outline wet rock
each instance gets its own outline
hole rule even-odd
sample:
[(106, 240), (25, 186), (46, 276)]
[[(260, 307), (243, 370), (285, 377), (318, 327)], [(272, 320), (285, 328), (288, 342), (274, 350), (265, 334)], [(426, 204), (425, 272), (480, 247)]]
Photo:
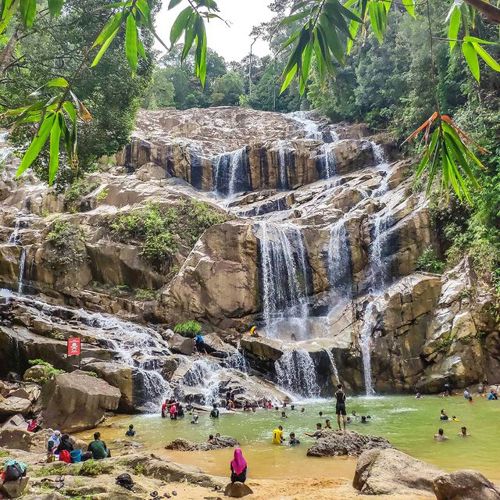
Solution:
[(194, 351), (195, 344), (194, 339), (184, 337), (178, 334), (174, 333), (168, 340), (168, 345), (172, 352), (185, 355), (192, 355)]
[(209, 442), (201, 443), (197, 443), (193, 442), (180, 438), (173, 441), (166, 445), (165, 449), (169, 450), (186, 451), (204, 451), (234, 447), (238, 445), (238, 442), (233, 438), (225, 436), (221, 436), (213, 439)]
[(230, 497), (237, 498), (241, 498), (248, 495), (253, 494), (253, 490), (245, 484), (240, 482), (236, 482), (232, 483), (228, 483), (224, 491), (225, 496)]
[(435, 478), (433, 484), (433, 489), (436, 496), (437, 500), (500, 500), (500, 490), (480, 473), (475, 471), (462, 470), (455, 472), (441, 475)]
[(44, 385), (41, 398), (42, 402), (42, 415), (45, 425), (67, 432), (75, 432), (95, 427), (103, 418), (106, 410), (117, 410), (121, 396), (120, 390), (110, 385), (102, 379), (86, 375), (81, 372), (60, 374)]
[(318, 457), (331, 456), (358, 456), (367, 450), (391, 448), (391, 444), (385, 439), (377, 436), (362, 435), (351, 431), (342, 432), (338, 431), (322, 430), (317, 440), (307, 451), (307, 456), (314, 456)]
[(256, 358), (263, 361), (269, 361), (273, 362), (279, 359), (283, 354), (283, 343), (279, 341), (262, 337), (257, 337), (244, 336), (241, 341), (241, 348), (252, 357)]
[(372, 449), (364, 452), (358, 459), (353, 484), (354, 488), (364, 494), (374, 495), (391, 494), (415, 494), (433, 491), (433, 482), (443, 472), (433, 466), (419, 460), (415, 459), (404, 453), (394, 449)]

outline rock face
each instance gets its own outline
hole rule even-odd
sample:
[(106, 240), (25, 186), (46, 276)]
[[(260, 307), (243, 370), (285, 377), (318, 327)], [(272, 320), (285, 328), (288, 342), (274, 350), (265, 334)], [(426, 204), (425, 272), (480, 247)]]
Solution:
[(81, 372), (72, 372), (58, 375), (44, 386), (42, 392), (42, 416), (45, 426), (55, 428), (67, 432), (75, 432), (95, 427), (102, 419), (106, 410), (117, 410), (121, 395), (120, 390), (111, 386), (103, 380), (85, 374)]
[(353, 487), (364, 494), (373, 495), (396, 494), (415, 494), (433, 491), (433, 481), (441, 475), (442, 471), (428, 464), (413, 458), (395, 449), (374, 449), (366, 451), (359, 457), (353, 482)]
[(437, 500), (474, 500), (478, 499), (485, 500), (500, 500), (500, 491), (491, 482), (478, 472), (465, 470), (447, 474), (442, 474), (434, 479), (433, 488)]
[(219, 437), (215, 438), (209, 442), (203, 443), (196, 443), (180, 438), (173, 441), (169, 443), (164, 448), (168, 450), (185, 451), (207, 451), (211, 450), (227, 448), (231, 448), (237, 446), (238, 442), (233, 438), (224, 436)]
[(12, 396), (6, 398), (0, 397), (0, 420), (2, 420), (6, 417), (11, 416), (17, 414), (21, 414), (26, 415), (29, 411), (31, 407), (31, 402), (29, 399)]
[(355, 432), (346, 432), (323, 430), (315, 443), (307, 451), (307, 456), (323, 457), (328, 456), (358, 456), (367, 450), (377, 449), (383, 449), (392, 447), (386, 439), (379, 437), (359, 434)]

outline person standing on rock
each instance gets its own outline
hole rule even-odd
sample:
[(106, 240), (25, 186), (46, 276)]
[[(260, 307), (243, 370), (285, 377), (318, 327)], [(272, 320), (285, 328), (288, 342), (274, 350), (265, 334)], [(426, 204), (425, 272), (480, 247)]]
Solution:
[(337, 390), (335, 394), (336, 402), (336, 409), (337, 421), (339, 430), (343, 430), (345, 433), (347, 421), (346, 414), (347, 416), (346, 409), (346, 395), (343, 389), (342, 383), (337, 385)]

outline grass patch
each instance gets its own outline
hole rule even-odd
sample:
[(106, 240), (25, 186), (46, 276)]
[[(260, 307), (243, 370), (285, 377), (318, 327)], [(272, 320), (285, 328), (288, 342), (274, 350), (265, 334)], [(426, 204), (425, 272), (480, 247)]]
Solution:
[(439, 274), (442, 274), (445, 268), (445, 263), (438, 258), (433, 248), (431, 247), (427, 247), (420, 256), (417, 260), (416, 267), (417, 270)]
[(104, 460), (95, 460), (91, 459), (86, 461), (82, 463), (78, 473), (78, 475), (83, 476), (88, 476), (93, 477), (97, 476), (101, 474), (107, 474), (113, 470), (113, 465), (109, 463)]
[(201, 324), (194, 320), (190, 320), (180, 323), (176, 324), (174, 327), (174, 333), (190, 338), (194, 338), (197, 334), (201, 332), (202, 330)]

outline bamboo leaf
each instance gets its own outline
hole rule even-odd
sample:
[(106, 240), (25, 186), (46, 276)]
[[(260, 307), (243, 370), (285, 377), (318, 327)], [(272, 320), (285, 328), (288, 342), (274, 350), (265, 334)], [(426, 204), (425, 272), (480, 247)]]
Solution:
[(68, 81), (64, 78), (62, 77), (59, 77), (52, 79), (45, 85), (48, 87), (52, 87), (67, 88), (69, 85)]
[(36, 14), (36, 0), (20, 0), (20, 9), (21, 15), (23, 22), (26, 27), (32, 27)]
[(118, 27), (106, 40), (101, 47), (99, 51), (93, 61), (90, 67), (94, 67), (98, 64), (102, 57), (105, 53), (116, 36), (117, 35), (120, 28)]
[(50, 138), (50, 145), (49, 172), (49, 185), (52, 185), (55, 179), (59, 166), (59, 151), (61, 131), (61, 121), (62, 117), (59, 113), (55, 118), (53, 125), (51, 129)]
[(170, 34), (170, 40), (172, 47), (178, 41), (183, 31), (187, 29), (188, 23), (190, 18), (194, 12), (191, 7), (186, 7), (178, 16), (174, 22), (171, 29)]
[(152, 25), (151, 13), (149, 5), (147, 0), (136, 0), (136, 5), (138, 9), (141, 13), (143, 17), (146, 21), (148, 26)]
[(462, 42), (462, 51), (471, 72), (475, 79), (479, 82), (480, 80), (480, 72), (478, 58), (474, 45), (470, 42)]
[(461, 23), (461, 9), (454, 4), (450, 17), (449, 21), (449, 25), (448, 34), (450, 51), (452, 51), (456, 45)]
[(38, 156), (48, 138), (55, 119), (55, 113), (51, 113), (46, 115), (30, 145), (23, 157), (20, 165), (16, 172), (16, 177), (18, 177), (24, 173), (31, 165)]
[(402, 0), (402, 3), (408, 13), (411, 17), (416, 18), (415, 9), (415, 4), (414, 0)]
[(282, 85), (280, 91), (280, 93), (282, 93), (287, 89), (297, 72), (298, 66), (296, 63), (286, 74)]
[(131, 68), (134, 73), (137, 69), (138, 61), (138, 53), (137, 38), (138, 38), (136, 21), (134, 16), (132, 12), (130, 12), (127, 17), (126, 21), (125, 44), (125, 50), (127, 59)]
[(52, 17), (56, 17), (60, 15), (64, 2), (64, 0), (48, 0), (48, 5), (50, 14)]
[(171, 0), (168, 6), (168, 10), (170, 10), (176, 7), (182, 0)]
[(77, 118), (77, 114), (74, 105), (69, 101), (65, 101), (63, 104), (63, 108), (66, 112), (72, 122), (75, 122)]
[(123, 12), (119, 12), (112, 17), (104, 27), (94, 42), (91, 48), (94, 48), (104, 43), (116, 32), (120, 25), (123, 17)]
[(484, 61), (489, 67), (495, 71), (500, 72), (500, 64), (482, 47), (478, 44), (477, 43), (473, 43), (474, 48), (476, 52)]

